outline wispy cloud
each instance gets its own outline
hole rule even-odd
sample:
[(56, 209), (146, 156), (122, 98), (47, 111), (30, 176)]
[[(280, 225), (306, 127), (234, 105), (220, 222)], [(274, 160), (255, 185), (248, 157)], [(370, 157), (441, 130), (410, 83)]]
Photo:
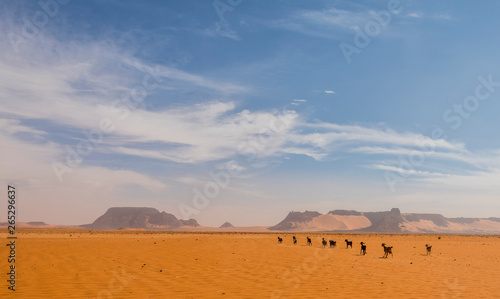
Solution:
[(422, 14), (419, 12), (410, 12), (412, 13), (408, 13), (407, 16), (407, 17), (414, 18), (422, 18)]
[(446, 176), (445, 174), (439, 173), (435, 173), (431, 172), (412, 169), (407, 169), (399, 167), (387, 165), (383, 165), (377, 164), (376, 165), (372, 165), (368, 166), (369, 168), (382, 170), (395, 172), (400, 173), (404, 175), (410, 175), (428, 177), (439, 177)]
[(326, 132), (322, 134), (317, 134), (317, 136), (321, 136), (323, 140), (331, 142), (343, 142), (352, 143), (359, 142), (377, 144), (385, 144), (411, 146), (425, 145), (427, 143), (432, 143), (437, 148), (459, 150), (465, 150), (465, 145), (462, 143), (455, 143), (447, 141), (443, 139), (433, 139), (421, 134), (410, 132), (398, 132), (387, 127), (365, 127), (357, 125), (342, 125), (338, 124), (321, 122), (322, 123), (305, 123), (304, 127), (314, 128), (318, 130), (325, 130)]
[[(152, 196), (168, 188), (167, 184), (151, 177), (133, 170), (113, 169), (96, 166), (83, 165), (66, 177), (64, 184), (59, 184), (51, 166), (52, 162), (66, 156), (67, 152), (60, 144), (47, 140), (49, 132), (39, 133), (42, 131), (26, 125), (22, 125), (19, 121), (0, 118), (0, 138), (4, 143), (0, 150), (0, 155), (7, 158), (2, 160), (2, 167), (0, 171), (0, 180), (19, 187), (29, 202), (24, 212), (25, 219), (57, 219), (60, 209), (64, 209), (67, 223), (79, 224), (90, 222), (98, 207), (112, 205), (115, 200), (130, 200), (134, 199), (133, 195), (123, 194), (120, 190), (129, 186), (135, 186), (146, 196)], [(88, 214), (81, 214), (84, 210)], [(37, 135), (40, 138), (32, 138)]]
[[(172, 67), (161, 65), (153, 66), (149, 66), (138, 61), (138, 60), (131, 57), (122, 57), (123, 61), (132, 66), (136, 67), (140, 71), (144, 73), (153, 72), (156, 76), (173, 80), (177, 82), (184, 82), (184, 83), (200, 87), (204, 87), (227, 94), (240, 93), (250, 90), (247, 86), (240, 85), (221, 81), (217, 81), (198, 75), (186, 72)], [(188, 86), (180, 86), (184, 88)]]
[[(180, 104), (149, 110), (147, 98), (126, 115), (126, 119), (120, 119), (113, 104), (131, 91), (133, 86), (142, 83), (145, 74), (158, 77), (158, 89), (151, 92), (158, 98), (166, 97), (161, 91), (162, 87), (161, 80), (172, 80), (178, 83), (175, 88), (197, 89), (201, 88), (227, 95), (247, 92), (249, 87), (189, 72), (168, 66), (157, 66), (149, 65), (131, 56), (97, 44), (59, 47), (54, 43), (57, 60), (52, 56), (54, 50), (37, 52), (39, 64), (22, 67), (24, 57), (20, 55), (2, 61), (0, 88), (4, 95), (1, 100), (0, 113), (10, 116), (3, 120), (3, 129), (12, 138), (22, 138), (13, 133), (37, 134), (54, 149), (53, 160), (64, 160), (66, 143), (56, 140), (49, 131), (28, 124), (30, 120), (44, 120), (54, 125), (79, 131), (95, 129), (102, 119), (111, 119), (117, 127), (107, 136), (95, 152), (109, 154), (116, 154), (161, 161), (196, 164), (214, 161), (230, 161), (242, 156), (252, 155), (262, 160), (291, 155), (303, 155), (319, 161), (329, 159), (340, 153), (350, 154), (355, 153), (368, 157), (378, 154), (394, 156), (411, 153), (421, 144), (432, 142), (436, 150), (427, 154), (434, 159), (461, 161), (465, 163), (474, 163), (464, 144), (441, 140), (432, 140), (424, 135), (408, 132), (399, 132), (383, 126), (373, 127), (354, 125), (343, 125), (325, 122), (310, 122), (293, 109), (280, 112), (240, 110), (235, 102), (206, 99), (198, 103)], [(292, 104), (306, 103), (305, 99), (295, 99)], [(323, 90), (328, 94), (335, 94), (333, 90)], [(15, 97), (20, 101), (9, 101)], [(154, 147), (146, 146), (153, 143)]]
[[(158, 76), (157, 80), (174, 80), (186, 85), (177, 88), (206, 88), (223, 94), (242, 93), (247, 91), (248, 87), (195, 74), (167, 66), (152, 66), (125, 54), (96, 45), (78, 45), (79, 50), (66, 47), (54, 48), (60, 58), (57, 62), (49, 52), (39, 52), (40, 63), (26, 68), (17, 67), (22, 63), (22, 56), (2, 62), (0, 89), (4, 94), (0, 112), (11, 116), (9, 130), (14, 130), (15, 126), (32, 119), (45, 120), (59, 126), (69, 127), (78, 130), (95, 129), (102, 119), (111, 119), (116, 125), (116, 129), (106, 137), (97, 151), (179, 163), (201, 163), (209, 161), (221, 161), (234, 159), (240, 155), (256, 154), (260, 159), (292, 154), (308, 156), (319, 161), (340, 152), (354, 152), (371, 155), (377, 150), (374, 145), (413, 147), (419, 143), (430, 139), (420, 134), (394, 131), (386, 127), (368, 127), (321, 122), (312, 124), (292, 110), (275, 113), (267, 111), (238, 110), (236, 104), (231, 101), (206, 100), (188, 105), (177, 105), (153, 110), (147, 109), (147, 98), (121, 121), (112, 103), (131, 92), (133, 86), (142, 83), (144, 75), (152, 73), (151, 77)], [(433, 140), (437, 148), (458, 151), (464, 150), (464, 145), (443, 140)], [(51, 133), (32, 127), (25, 126), (17, 129), (30, 130), (41, 135)], [(305, 103), (305, 99), (295, 99), (292, 103)], [(149, 148), (145, 145), (152, 142), (156, 144), (154, 148)], [(65, 144), (56, 145), (61, 153)], [(15, 97), (23, 101), (8, 101)], [(335, 94), (330, 90), (324, 90), (328, 94)], [(154, 96), (161, 97), (161, 91)], [(90, 47), (86, 52), (82, 47)], [(72, 53), (79, 53), (76, 58)]]
[(452, 20), (452, 16), (450, 14), (446, 13), (437, 14), (433, 13), (425, 13), (418, 11), (413, 11), (408, 13), (404, 16), (407, 18), (414, 19), (421, 19), (440, 20)]
[[(362, 28), (371, 20), (375, 20), (377, 15), (377, 10), (371, 8), (367, 6), (357, 5), (356, 9), (346, 10), (348, 9), (328, 8), (317, 10), (298, 10), (283, 18), (266, 22), (270, 26), (296, 32), (307, 35), (330, 39), (339, 39), (345, 32), (351, 32), (357, 28)], [(413, 11), (402, 15), (398, 15), (398, 18), (407, 19), (423, 19), (446, 20), (451, 20), (452, 16), (447, 13), (435, 14), (430, 14), (418, 11)], [(388, 31), (387, 27), (384, 31)]]
[(240, 40), (240, 38), (238, 34), (231, 26), (227, 21), (223, 20), (216, 22), (213, 29), (211, 28), (204, 31), (208, 35), (213, 36), (217, 35), (235, 40)]
[(339, 30), (341, 31), (350, 30), (365, 23), (369, 20), (370, 15), (370, 11), (355, 12), (333, 8), (320, 10), (299, 10), (282, 19), (269, 21), (267, 24), (272, 27), (298, 32), (303, 34), (316, 36), (324, 38), (336, 38)]
[(308, 101), (305, 100), (303, 99), (294, 99), (291, 104), (295, 106), (298, 106)]
[(435, 158), (439, 159), (459, 161), (464, 162), (471, 164), (477, 164), (477, 156), (473, 155), (469, 152), (464, 150), (462, 145), (458, 145), (450, 151), (420, 150), (416, 148), (403, 148), (399, 147), (391, 148), (367, 146), (352, 149), (351, 152), (357, 153), (374, 154), (394, 155), (415, 156), (423, 156), (427, 158)]
[(313, 36), (330, 39), (338, 39), (347, 32), (351, 33), (355, 29), (364, 27), (370, 20), (377, 20), (377, 10), (371, 8), (366, 6), (357, 5), (355, 9), (349, 10), (334, 8), (328, 8), (317, 10), (298, 10), (283, 18), (267, 22), (269, 26), (283, 29)]

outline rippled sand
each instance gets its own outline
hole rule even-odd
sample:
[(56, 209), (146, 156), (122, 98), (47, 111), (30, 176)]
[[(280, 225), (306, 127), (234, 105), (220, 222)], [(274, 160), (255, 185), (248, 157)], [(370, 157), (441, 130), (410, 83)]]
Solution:
[[(8, 247), (2, 245), (0, 253), (0, 269), (4, 276), (0, 298), (333, 298), (500, 298), (500, 267), (499, 252), (500, 238), (496, 236), (474, 236), (434, 235), (322, 234), (296, 234), (299, 245), (292, 245), (292, 234), (225, 233), (179, 233), (122, 231), (116, 232), (63, 231), (59, 230), (20, 231), (17, 247), (17, 292), (8, 291), (6, 280)], [(394, 258), (383, 259), (382, 241), (393, 247)], [(338, 241), (336, 249), (322, 248), (321, 237)], [(363, 256), (359, 254), (361, 240), (367, 244), (367, 255)], [(425, 243), (432, 244), (432, 256), (426, 256)], [(344, 239), (353, 240), (353, 249), (346, 249)], [(312, 238), (314, 246), (306, 246), (306, 235)], [(277, 235), (284, 238), (283, 244), (277, 244)], [(6, 233), (1, 237), (6, 241)]]

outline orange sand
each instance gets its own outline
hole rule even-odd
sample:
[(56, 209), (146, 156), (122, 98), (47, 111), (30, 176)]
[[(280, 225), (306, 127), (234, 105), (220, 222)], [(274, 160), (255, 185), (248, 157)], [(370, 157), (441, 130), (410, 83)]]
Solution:
[[(322, 234), (296, 234), (300, 244), (292, 245), (292, 234), (224, 233), (177, 233), (133, 231), (99, 232), (55, 230), (18, 231), (17, 249), (17, 289), (15, 293), (7, 290), (8, 246), (0, 246), (1, 298), (334, 298), (500, 298), (500, 261), (499, 256), (500, 236), (470, 236), (442, 235), (440, 240), (436, 235)], [(382, 259), (382, 241), (393, 246), (394, 258)], [(321, 237), (337, 240), (337, 249), (321, 248)], [(366, 242), (368, 255), (359, 256), (359, 241)], [(425, 243), (433, 244), (432, 256), (425, 256)], [(354, 249), (345, 249), (345, 238), (353, 240)], [(305, 246), (306, 235), (313, 237), (313, 246)], [(285, 237), (283, 244), (277, 244), (277, 236)], [(3, 232), (0, 236), (5, 243), (7, 235)]]

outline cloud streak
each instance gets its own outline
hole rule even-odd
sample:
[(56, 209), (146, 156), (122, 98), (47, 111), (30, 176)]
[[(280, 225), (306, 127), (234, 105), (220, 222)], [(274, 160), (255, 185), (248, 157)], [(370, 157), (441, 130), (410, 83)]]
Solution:
[[(56, 142), (49, 132), (33, 127), (19, 125), (30, 120), (44, 120), (60, 126), (81, 130), (95, 129), (102, 119), (111, 119), (117, 128), (105, 138), (98, 152), (131, 156), (156, 160), (193, 164), (214, 161), (227, 161), (243, 156), (254, 155), (262, 159), (279, 157), (291, 154), (304, 155), (320, 161), (342, 153), (356, 153), (366, 155), (382, 154), (395, 156), (408, 153), (421, 144), (432, 142), (437, 150), (429, 153), (433, 158), (457, 160), (472, 163), (464, 144), (432, 139), (423, 135), (409, 132), (397, 132), (387, 127), (368, 127), (320, 122), (309, 122), (292, 109), (279, 112), (238, 110), (236, 102), (211, 100), (187, 105), (167, 105), (154, 110), (148, 109), (148, 95), (153, 94), (167, 103), (169, 95), (162, 92), (162, 80), (171, 80), (185, 84), (176, 88), (209, 89), (223, 95), (248, 92), (248, 87), (194, 74), (167, 66), (152, 66), (126, 55), (95, 44), (78, 46), (79, 50), (61, 45), (55, 48), (59, 60), (56, 64), (52, 51), (38, 53), (41, 63), (21, 68), (23, 57), (19, 55), (9, 60), (2, 61), (0, 90), (4, 93), (0, 113), (10, 116), (3, 122), (9, 122), (8, 130), (23, 130), (45, 136), (62, 152), (65, 144)], [(159, 87), (144, 96), (131, 111), (121, 118), (114, 103), (144, 81)], [(155, 143), (155, 147), (149, 148), (145, 145)], [(293, 103), (305, 103), (301, 98)], [(89, 47), (87, 52), (81, 47)], [(325, 93), (335, 93), (326, 89)], [(11, 102), (10, 98), (20, 98)]]

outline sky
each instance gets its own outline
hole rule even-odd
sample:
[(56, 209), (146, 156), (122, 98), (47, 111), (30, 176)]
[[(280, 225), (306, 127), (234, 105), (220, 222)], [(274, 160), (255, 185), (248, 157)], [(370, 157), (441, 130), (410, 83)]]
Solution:
[[(218, 226), (227, 221), (236, 226), (275, 225), (291, 211), (351, 209), (362, 211), (385, 211), (397, 207), (404, 213), (440, 213), (447, 217), (500, 217), (500, 117), (500, 38), (494, 29), (500, 28), (499, 2), (435, 1), (270, 1), (226, 0), (204, 1), (93, 1), (44, 0), (0, 2), (0, 182), (16, 187), (18, 221), (42, 221), (55, 224), (89, 224), (111, 207), (153, 207), (182, 219), (194, 218), (203, 226)], [(7, 203), (0, 205), (0, 221), (7, 220)]]

